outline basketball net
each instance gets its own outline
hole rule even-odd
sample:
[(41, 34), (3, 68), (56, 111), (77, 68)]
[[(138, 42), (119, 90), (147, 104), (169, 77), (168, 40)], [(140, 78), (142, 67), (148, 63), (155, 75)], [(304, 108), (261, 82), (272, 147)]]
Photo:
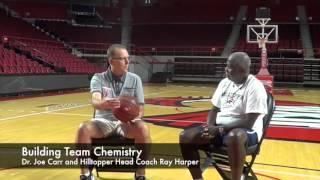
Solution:
[(263, 39), (259, 39), (258, 42), (259, 48), (263, 49), (261, 50), (266, 49), (266, 39), (262, 38)]
[(258, 40), (259, 48), (261, 48), (261, 67), (259, 73), (258, 71), (258, 75), (270, 75), (270, 73), (268, 71), (268, 60), (267, 55), (266, 42), (267, 42), (265, 38), (263, 38)]

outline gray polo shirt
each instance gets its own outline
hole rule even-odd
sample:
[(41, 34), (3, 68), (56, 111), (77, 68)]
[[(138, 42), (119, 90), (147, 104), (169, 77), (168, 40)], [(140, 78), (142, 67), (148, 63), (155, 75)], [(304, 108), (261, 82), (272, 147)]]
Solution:
[[(143, 105), (144, 103), (144, 96), (142, 84), (140, 77), (133, 73), (129, 72), (128, 72), (119, 79), (117, 79), (112, 75), (111, 70), (107, 70), (107, 71), (101, 73), (97, 73), (92, 77), (90, 85), (90, 91), (91, 93), (95, 92), (99, 92), (102, 94), (103, 98), (115, 98), (119, 96), (135, 96), (137, 99), (138, 103)], [(117, 120), (113, 115), (111, 110), (96, 110), (95, 118), (103, 118), (109, 120)]]

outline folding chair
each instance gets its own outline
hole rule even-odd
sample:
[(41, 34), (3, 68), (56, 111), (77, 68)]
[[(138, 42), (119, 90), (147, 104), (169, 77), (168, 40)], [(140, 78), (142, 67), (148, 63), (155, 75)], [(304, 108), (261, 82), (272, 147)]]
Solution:
[[(243, 173), (244, 179), (258, 179), (252, 169), (252, 166), (255, 160), (257, 155), (259, 154), (261, 145), (264, 138), (266, 134), (267, 129), (269, 125), (275, 109), (275, 102), (273, 97), (272, 94), (268, 93), (267, 104), (268, 110), (268, 114), (265, 115), (263, 119), (263, 132), (261, 140), (256, 145), (250, 146), (246, 149), (246, 158), (244, 164), (244, 168)], [(211, 151), (206, 151), (205, 153), (207, 157), (204, 162), (204, 163), (201, 168), (202, 172), (207, 169), (209, 165), (213, 165), (217, 170), (220, 175), (224, 180), (228, 180), (231, 179), (230, 168), (230, 164), (229, 164), (227, 148), (225, 147), (220, 147), (222, 148), (218, 148)], [(249, 156), (252, 158), (247, 158)], [(251, 176), (248, 175), (250, 174)]]
[[(134, 144), (134, 139), (126, 138), (121, 136), (115, 135), (111, 136), (110, 136), (103, 138), (92, 138), (92, 146), (99, 146), (103, 145), (104, 147), (108, 147), (108, 146), (112, 147), (117, 146), (133, 146), (134, 148), (135, 142)], [(100, 167), (97, 166), (93, 167), (89, 167), (90, 171), (92, 171), (94, 167), (96, 170), (97, 177), (99, 177), (99, 172), (135, 172), (136, 170), (136, 168), (132, 168), (124, 167), (126, 168), (118, 167), (120, 166), (109, 168), (111, 167)], [(92, 159), (96, 160), (104, 157), (100, 157), (92, 156)], [(93, 117), (95, 117), (95, 111), (94, 109)]]

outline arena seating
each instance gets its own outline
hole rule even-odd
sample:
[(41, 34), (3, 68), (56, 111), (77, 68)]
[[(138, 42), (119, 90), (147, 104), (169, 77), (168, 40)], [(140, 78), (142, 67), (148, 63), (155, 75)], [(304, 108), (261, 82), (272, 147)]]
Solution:
[[(161, 54), (165, 54), (165, 48), (170, 49), (176, 49), (175, 54), (178, 55), (176, 52), (184, 49), (188, 50), (192, 47), (196, 47), (206, 49), (210, 52), (212, 48), (216, 48), (215, 53), (220, 54), (222, 49), (219, 47), (223, 47), (227, 38), (231, 31), (231, 25), (225, 24), (212, 24), (198, 25), (186, 24), (184, 25), (148, 25), (134, 26), (132, 34), (132, 40), (137, 47), (155, 47), (159, 50)], [(170, 51), (166, 52), (170, 54)]]
[[(141, 6), (135, 1), (132, 10), (132, 23), (131, 39), (133, 54), (140, 55), (162, 55), (185, 56), (220, 56), (232, 30), (233, 23), (241, 5), (248, 5), (246, 18), (242, 19), (243, 23), (238, 41), (232, 51), (245, 51), (254, 57), (260, 57), (260, 50), (256, 44), (248, 44), (245, 39), (246, 33), (246, 25), (255, 23), (255, 11), (257, 7), (264, 5), (262, 1), (251, 1), (247, 0), (239, 2), (228, 0), (221, 2), (213, 2), (209, 0), (203, 0), (195, 2), (191, 0), (186, 0), (182, 3), (174, 1), (157, 2), (152, 6)], [(291, 81), (298, 82), (302, 81), (303, 63), (297, 60), (290, 61), (286, 58), (302, 58), (304, 53), (300, 36), (300, 28), (297, 19), (297, 6), (301, 4), (306, 5), (307, 16), (314, 47), (315, 57), (320, 57), (320, 38), (318, 34), (319, 28), (316, 9), (318, 2), (314, 1), (303, 2), (299, 1), (282, 0), (280, 1), (271, 1), (265, 5), (271, 8), (272, 24), (279, 24), (279, 44), (267, 44), (270, 61), (270, 71), (274, 74), (277, 81)], [(97, 11), (111, 28), (81, 27), (72, 26), (70, 22), (45, 21), (51, 19), (60, 18), (68, 21), (68, 17), (53, 17), (53, 13), (44, 11), (49, 4), (41, 3), (37, 6), (30, 6), (34, 3), (26, 2), (20, 3), (5, 1), (9, 6), (25, 17), (27, 9), (43, 8), (37, 14), (30, 10), (28, 17), (35, 17), (46, 30), (56, 35), (62, 40), (84, 53), (91, 54), (105, 54), (108, 46), (113, 43), (121, 42), (121, 19), (122, 9), (120, 5), (116, 7), (96, 7)], [(64, 68), (67, 73), (79, 73), (92, 72), (102, 70), (70, 54), (70, 50), (63, 45), (19, 19), (6, 16), (5, 12), (0, 12), (0, 22), (5, 25), (0, 29), (0, 35), (16, 36), (26, 38), (37, 39), (36, 42), (20, 39), (20, 48), (29, 51), (33, 57), (38, 57), (58, 68)], [(205, 75), (214, 75), (220, 72), (220, 65), (205, 65), (206, 61), (202, 64), (197, 64), (197, 61), (192, 61), (190, 66), (182, 63), (175, 64), (175, 70), (178, 74)], [(260, 66), (259, 61), (253, 63), (252, 72), (256, 74)], [(61, 11), (63, 5), (59, 4), (54, 6), (54, 9), (59, 7)], [(282, 13), (284, 8), (287, 13)], [(24, 29), (23, 33), (18, 29)]]
[(311, 26), (310, 24), (310, 28), (311, 38), (313, 43), (313, 47), (315, 48), (314, 54), (315, 52), (315, 57), (320, 58), (320, 34), (319, 36), (320, 29), (320, 25), (318, 24), (312, 24)]
[(42, 66), (42, 65), (35, 61), (33, 61), (25, 56), (24, 55), (20, 55), (16, 53), (12, 50), (9, 50), (0, 45), (0, 73), (3, 74), (47, 74), (56, 73), (51, 68)]
[(29, 38), (40, 39), (47, 40), (51, 40), (48, 36), (41, 32), (37, 30), (28, 23), (17, 18), (12, 17), (8, 16), (5, 12), (0, 10), (0, 19), (1, 25), (0, 32), (0, 36), (15, 36)]
[[(232, 20), (236, 17), (239, 6), (235, 6), (234, 4), (230, 4), (228, 9), (221, 8), (221, 5), (217, 6), (191, 6), (171, 7), (138, 7), (133, 9), (133, 23), (138, 24), (162, 24), (183, 23), (187, 22), (190, 23), (210, 23), (214, 22), (225, 23), (232, 23)], [(145, 15), (148, 14), (148, 16)]]
[[(297, 24), (296, 18), (297, 16), (297, 4), (294, 2), (287, 0), (282, 0), (278, 2), (276, 1), (271, 1), (266, 4), (263, 4), (258, 1), (247, 1), (246, 5), (248, 5), (247, 16), (247, 22), (251, 23), (255, 22), (256, 12), (256, 8), (261, 6), (265, 6), (271, 9), (271, 13), (270, 11), (272, 22), (276, 24), (281, 23), (291, 23), (289, 24), (295, 23)], [(284, 10), (285, 8), (285, 12), (284, 14)]]
[[(102, 71), (102, 69), (92, 64), (88, 63), (85, 59), (81, 59), (76, 57), (72, 55), (62, 43), (55, 41), (47, 35), (29, 24), (30, 23), (25, 22), (20, 19), (11, 17), (6, 14), (2, 11), (0, 11), (0, 21), (2, 25), (0, 31), (0, 37), (7, 37), (9, 43), (12, 47), (21, 51), (26, 51), (30, 52), (33, 57), (40, 57), (45, 62), (50, 64), (54, 66), (65, 68), (66, 72), (71, 73), (93, 73)], [(16, 52), (12, 51), (8, 54), (5, 49), (6, 54), (5, 59), (9, 59), (8, 63), (18, 64), (14, 63), (22, 58)], [(42, 70), (42, 65), (33, 65), (29, 67), (39, 67), (38, 69), (30, 68), (27, 71), (25, 68), (24, 72), (29, 73), (44, 73), (42, 72), (53, 73), (49, 70)], [(20, 68), (12, 67), (2, 69), (2, 72), (7, 72), (11, 74), (16, 73), (20, 73)]]
[(319, 12), (318, 8), (320, 7), (320, 1), (314, 0), (310, 0), (308, 1), (304, 1), (305, 4), (306, 2), (306, 7), (308, 22), (311, 24), (315, 24), (320, 23), (320, 19)]
[[(207, 77), (216, 78), (220, 79), (224, 77), (225, 61), (224, 59), (210, 58), (175, 58), (174, 69), (174, 74), (185, 77), (189, 76), (196, 77), (196, 76), (203, 77)], [(281, 59), (269, 58), (269, 72), (273, 75), (276, 82), (291, 82), (302, 83), (304, 76), (304, 63), (303, 59)], [(253, 58), (251, 67), (250, 72), (253, 74), (257, 74), (260, 69), (260, 58)]]
[(68, 43), (79, 50), (83, 53), (96, 54), (102, 54), (106, 53), (107, 47), (112, 43), (116, 43), (120, 42), (121, 32), (119, 25), (114, 25), (110, 28), (103, 28), (85, 27), (73, 26), (65, 22), (54, 22), (42, 21), (38, 23), (44, 28), (54, 34), (62, 40)]
[[(188, 49), (196, 47), (200, 49), (208, 49), (207, 54), (216, 55), (220, 54), (231, 31), (232, 27), (232, 23), (240, 7), (240, 3), (230, 3), (226, 9), (226, 2), (212, 2), (204, 1), (198, 2), (195, 6), (193, 1), (186, 1), (183, 3), (165, 3), (149, 7), (134, 6), (132, 10), (133, 27), (132, 30), (132, 43), (137, 47), (141, 49), (156, 49), (158, 55), (168, 55), (168, 51), (163, 49), (171, 49), (185, 51), (182, 49)], [(103, 28), (75, 27), (65, 22), (42, 22), (46, 28), (66, 41), (71, 42), (78, 48), (90, 53), (94, 53), (97, 47), (99, 53), (106, 46), (99, 43), (104, 43), (108, 44), (116, 42), (120, 42), (121, 34), (120, 20), (121, 14), (121, 8), (117, 7), (97, 7), (98, 13), (108, 22), (112, 23), (112, 28), (108, 29)], [(295, 18), (297, 14), (296, 7), (298, 3), (292, 3), (292, 5), (286, 5), (287, 12), (284, 16), (282, 12), (284, 4), (281, 0), (281, 3), (273, 2), (268, 5), (272, 8), (272, 14), (273, 22), (286, 23), (279, 30), (283, 29), (286, 34), (279, 32), (281, 37), (278, 45), (270, 45), (270, 55), (276, 57), (282, 56), (288, 54), (291, 56), (293, 49), (302, 49), (299, 39), (299, 28)], [(252, 23), (255, 16), (255, 8), (261, 5), (261, 3), (249, 1), (244, 1), (243, 5), (248, 5), (247, 19), (244, 23)], [(245, 50), (254, 55), (259, 55), (259, 52), (255, 45), (246, 44), (242, 36), (234, 49), (241, 50)], [(298, 50), (298, 58), (303, 54)], [(85, 45), (82, 42), (88, 42), (93, 44)], [(212, 49), (216, 49), (214, 53), (210, 52)], [(288, 36), (286, 32), (291, 32)], [(278, 52), (280, 48), (282, 52)], [(103, 46), (100, 50), (99, 47)]]
[(102, 28), (86, 27), (72, 26), (72, 25), (65, 22), (42, 22), (42, 23), (45, 27), (51, 31), (56, 33), (57, 34), (64, 40), (68, 42), (78, 42), (105, 43), (110, 42), (108, 43), (119, 42), (120, 40), (121, 34), (121, 30), (119, 25), (112, 26), (112, 28)]
[(59, 68), (64, 68), (66, 72), (71, 73), (89, 73), (89, 74), (103, 71), (103, 69), (96, 66), (87, 62), (85, 59), (78, 58), (73, 55), (60, 43), (52, 41), (48, 41), (31, 39), (19, 38), (15, 38), (16, 42), (20, 42), (20, 44), (24, 44), (24, 46), (19, 49), (24, 50), (25, 50), (30, 52), (33, 57), (37, 57), (40, 58), (47, 63)]
[(7, 6), (17, 12), (19, 16), (26, 18), (46, 19), (47, 20), (67, 20), (71, 18), (68, 15), (68, 5), (66, 4), (59, 4), (47, 2), (17, 1), (11, 1), (7, 0), (9, 1), (4, 1)]
[(108, 23), (120, 23), (121, 17), (121, 8), (117, 7), (96, 7), (97, 12), (100, 14), (107, 24)]

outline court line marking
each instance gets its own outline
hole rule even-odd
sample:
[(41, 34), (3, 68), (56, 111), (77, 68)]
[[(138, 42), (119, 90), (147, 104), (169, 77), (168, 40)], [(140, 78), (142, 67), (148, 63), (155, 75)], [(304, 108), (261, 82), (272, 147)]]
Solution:
[(170, 92), (171, 91), (177, 92), (174, 90), (166, 90), (168, 91), (154, 92), (143, 95), (145, 96), (143, 97), (147, 97), (148, 96), (161, 94)]
[[(82, 104), (84, 105), (80, 105), (66, 108), (56, 109), (57, 110), (46, 111), (34, 113), (22, 115), (9, 117), (3, 118), (0, 119), (0, 123), (7, 120), (11, 120), (20, 118), (24, 117), (35, 116), (33, 115), (47, 114), (53, 112), (61, 111), (66, 110), (77, 108), (88, 106), (91, 106), (91, 104)], [(170, 91), (163, 91), (161, 92), (151, 93), (144, 95), (147, 96), (152, 95), (166, 93)]]
[(88, 117), (93, 116), (88, 114), (84, 114), (70, 113), (65, 113), (51, 112), (47, 113), (49, 114), (58, 115), (62, 115), (77, 116), (81, 116)]
[(53, 112), (61, 111), (66, 110), (78, 108), (92, 105), (90, 104), (82, 104), (84, 105), (79, 105), (77, 106), (64, 108), (53, 110), (40, 112), (28, 114), (16, 116), (9, 117), (3, 118), (0, 119), (0, 123), (2, 120), (2, 122), (8, 120), (17, 119), (19, 118), (31, 116), (43, 114), (47, 114)]
[[(78, 108), (76, 107), (71, 107), (73, 108), (68, 108), (56, 110), (44, 112), (34, 113), (32, 114), (22, 115), (22, 117), (34, 115), (45, 114), (43, 113), (49, 114), (64, 115), (77, 116), (81, 116), (90, 117), (91, 115), (80, 114), (74, 113), (56, 113), (56, 111), (65, 110), (74, 108)], [(176, 121), (181, 122), (187, 122), (202, 123), (206, 123), (202, 121), (198, 121), (182, 120), (173, 120), (157, 118), (146, 117), (147, 121), (161, 121), (178, 122)], [(20, 118), (20, 116), (15, 116), (17, 117), (12, 117), (12, 119), (15, 118)], [(152, 118), (150, 119), (147, 118)], [(0, 121), (2, 120), (1, 118)], [(90, 105), (89, 103), (88, 105)], [(7, 120), (6, 118), (5, 120)]]
[[(162, 121), (177, 122), (186, 122), (201, 123), (207, 123), (203, 121), (198, 121), (184, 120), (177, 119), (173, 120), (165, 119), (158, 118), (146, 117), (143, 119), (148, 119), (147, 121)], [(174, 115), (173, 113), (172, 115)], [(149, 119), (147, 118), (151, 118)]]
[[(72, 113), (61, 113), (53, 112), (49, 112), (49, 114), (63, 115), (78, 116), (82, 116), (86, 117), (90, 116), (89, 117), (93, 115), (84, 114)], [(199, 122), (204, 123), (201, 121), (196, 121), (180, 120), (175, 120), (161, 119), (153, 118), (149, 121), (156, 121), (160, 120), (165, 121), (172, 121), (177, 122), (175, 121), (184, 122)], [(203, 110), (207, 110), (207, 108), (198, 108), (196, 109)], [(159, 106), (161, 107), (155, 107), (158, 108), (167, 108), (169, 107), (165, 107)], [(176, 107), (172, 107), (171, 109), (175, 109), (173, 108), (177, 109)], [(193, 107), (192, 109), (194, 109)], [(147, 116), (146, 118), (148, 118)]]
[(320, 176), (316, 175), (312, 175), (302, 174), (294, 173), (286, 171), (284, 171), (278, 170), (280, 171), (269, 170), (254, 168), (253, 169), (254, 171), (261, 172), (272, 173), (276, 174), (280, 174), (292, 176), (308, 177), (310, 178), (319, 179)]
[(295, 173), (288, 172), (282, 171), (281, 171), (265, 170), (253, 168), (255, 171), (262, 172), (273, 173), (277, 174), (281, 174), (293, 176), (309, 177), (312, 178), (319, 179), (320, 176), (314, 175), (299, 174)]

